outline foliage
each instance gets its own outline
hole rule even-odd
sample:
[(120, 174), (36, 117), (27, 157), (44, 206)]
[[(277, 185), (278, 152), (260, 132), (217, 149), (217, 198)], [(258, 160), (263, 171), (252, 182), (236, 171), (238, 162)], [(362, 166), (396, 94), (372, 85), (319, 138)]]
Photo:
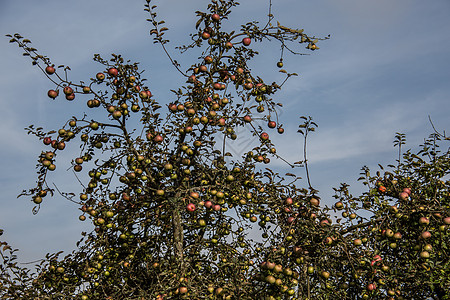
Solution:
[[(417, 154), (400, 150), (406, 138), (398, 133), (395, 144), (399, 149), (398, 164), (371, 176), (368, 168), (364, 168), (360, 179), (369, 189), (359, 197), (351, 196), (346, 183), (336, 190), (336, 204), (331, 208), (321, 207), (318, 194), (309, 181), (307, 189), (297, 186), (298, 177), (289, 173), (282, 175), (268, 168), (272, 159), (280, 159), (268, 133), (255, 120), (267, 122), (268, 128), (283, 133), (273, 96), (285, 84), (267, 83), (251, 71), (248, 62), (259, 53), (251, 49), (251, 43), (279, 41), (282, 49), (298, 54), (294, 47), (298, 42), (314, 52), (320, 39), (308, 35), (300, 30), (272, 24), (274, 17), (269, 11), (269, 21), (262, 27), (255, 21), (241, 26), (239, 32), (222, 32), (222, 24), (238, 3), (232, 0), (211, 1), (206, 12), (197, 12), (196, 32), (190, 45), (179, 47), (182, 53), (196, 47), (203, 50), (201, 59), (185, 71), (172, 59), (166, 46), (164, 21), (157, 21), (156, 6), (147, 1), (146, 9), (152, 29), (150, 33), (186, 80), (186, 85), (173, 91), (175, 100), (165, 108), (155, 99), (147, 86), (138, 65), (114, 53), (109, 61), (96, 54), (93, 59), (103, 67), (88, 83), (69, 80), (69, 67), (63, 65), (55, 68), (48, 57), (40, 55), (30, 42), (17, 34), (9, 36), (57, 87), (47, 93), (54, 100), (61, 91), (69, 101), (88, 98), (87, 108), (104, 112), (104, 119), (72, 116), (60, 129), (46, 132), (42, 128), (28, 127), (28, 133), (36, 135), (48, 148), (39, 155), (37, 186), (21, 193), (36, 203), (33, 211), (37, 213), (46, 196), (55, 192), (79, 205), (82, 211), (81, 222), (88, 219), (95, 225), (92, 232), (84, 233), (74, 252), (62, 258), (59, 253), (49, 255), (37, 265), (35, 273), (17, 265), (15, 251), (3, 241), (0, 286), (1, 299), (353, 299), (424, 299), (428, 297), (448, 299), (450, 268), (448, 258), (450, 211), (449, 151), (439, 152), (439, 143), (446, 136), (434, 133)], [(57, 155), (69, 145), (80, 144), (80, 155), (72, 160), (73, 170), (81, 184), (82, 192), (62, 192), (48, 186), (48, 177), (56, 168)], [(258, 144), (239, 158), (227, 148), (235, 140), (250, 137), (237, 135), (242, 127), (249, 128)], [(289, 165), (308, 168), (306, 154), (306, 136), (318, 126), (310, 118), (302, 117), (303, 123), (297, 131), (305, 137), (304, 161)], [(280, 69), (287, 79), (294, 75)], [(342, 210), (342, 219), (336, 215)]]

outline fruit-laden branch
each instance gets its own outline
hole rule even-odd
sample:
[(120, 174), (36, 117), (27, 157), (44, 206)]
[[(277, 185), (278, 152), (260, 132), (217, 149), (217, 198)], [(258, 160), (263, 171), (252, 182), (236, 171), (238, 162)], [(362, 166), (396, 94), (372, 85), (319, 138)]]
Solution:
[(374, 224), (384, 220), (386, 218), (380, 218), (382, 217), (375, 219), (374, 219), (367, 222), (361, 223), (347, 227), (347, 228), (341, 231), (340, 232), (341, 235), (343, 235), (352, 231), (356, 229), (363, 228), (363, 227), (367, 227)]

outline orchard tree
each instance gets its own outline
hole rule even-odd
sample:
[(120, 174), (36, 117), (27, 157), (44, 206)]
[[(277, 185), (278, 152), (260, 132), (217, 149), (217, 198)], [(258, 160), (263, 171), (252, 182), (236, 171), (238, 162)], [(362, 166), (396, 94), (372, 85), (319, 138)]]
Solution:
[[(70, 68), (63, 65), (56, 67), (48, 57), (39, 54), (30, 41), (17, 34), (9, 36), (11, 42), (16, 43), (53, 84), (47, 95), (56, 101), (84, 101), (89, 112), (71, 117), (56, 130), (47, 131), (31, 126), (26, 130), (39, 138), (45, 147), (38, 159), (38, 185), (21, 193), (33, 202), (35, 214), (48, 197), (57, 194), (77, 203), (81, 212), (80, 221), (92, 221), (95, 230), (82, 236), (75, 251), (61, 259), (60, 253), (47, 255), (33, 272), (16, 264), (15, 250), (2, 240), (0, 294), (3, 299), (352, 299), (448, 299), (450, 286), (449, 237), (450, 212), (449, 151), (439, 152), (439, 142), (447, 136), (435, 132), (418, 153), (402, 152), (405, 136), (398, 134), (396, 141), (400, 153), (397, 164), (372, 176), (366, 167), (360, 178), (369, 189), (359, 197), (351, 196), (346, 183), (336, 190), (337, 201), (333, 207), (320, 206), (319, 192), (312, 187), (309, 179), (305, 145), (304, 160), (288, 165), (307, 168), (307, 183), (301, 188), (295, 182), (300, 178), (290, 173), (281, 175), (270, 169), (271, 159), (280, 159), (270, 136), (284, 131), (277, 114), (278, 101), (274, 95), (285, 83), (267, 83), (249, 68), (249, 61), (258, 54), (252, 47), (256, 43), (280, 42), (282, 52), (300, 53), (299, 45), (311, 51), (317, 50), (319, 39), (298, 30), (274, 24), (274, 16), (269, 12), (267, 24), (247, 23), (231, 32), (223, 31), (222, 26), (238, 3), (232, 0), (211, 1), (206, 12), (196, 12), (198, 18), (191, 44), (180, 47), (182, 53), (199, 47), (202, 56), (185, 71), (168, 53), (164, 22), (158, 20), (154, 4), (147, 0), (151, 36), (169, 57), (174, 67), (186, 80), (186, 84), (174, 91), (172, 103), (164, 105), (154, 98), (137, 65), (116, 54), (109, 60), (95, 54), (94, 60), (102, 66), (87, 82), (70, 80)], [(72, 161), (73, 172), (81, 184), (78, 191), (57, 191), (47, 183), (58, 166), (57, 156), (68, 147), (82, 149)], [(234, 140), (250, 138), (237, 135), (248, 127), (257, 145), (240, 157), (230, 152), (229, 146)], [(309, 118), (303, 117), (298, 132), (305, 138), (318, 126)], [(280, 69), (287, 79), (295, 75)], [(283, 68), (282, 59), (273, 64)]]

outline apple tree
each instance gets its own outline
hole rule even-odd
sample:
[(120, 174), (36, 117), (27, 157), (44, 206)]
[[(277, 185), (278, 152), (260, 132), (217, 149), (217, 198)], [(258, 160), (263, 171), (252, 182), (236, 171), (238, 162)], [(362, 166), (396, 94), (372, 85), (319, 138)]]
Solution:
[[(206, 12), (197, 11), (196, 33), (192, 35), (192, 44), (181, 47), (183, 52), (195, 47), (202, 50), (202, 57), (184, 72), (169, 55), (174, 66), (186, 79), (187, 84), (174, 91), (173, 101), (166, 106), (158, 102), (146, 84), (137, 63), (126, 61), (121, 55), (113, 54), (110, 60), (96, 54), (93, 59), (102, 66), (90, 80), (76, 82), (70, 78), (70, 67), (62, 65), (57, 66), (31, 46), (31, 41), (17, 34), (8, 35), (12, 43), (16, 43), (54, 85), (47, 93), (50, 99), (85, 102), (88, 109), (104, 112), (102, 118), (97, 111), (94, 119), (86, 113), (71, 117), (56, 130), (45, 131), (32, 125), (26, 130), (41, 140), (45, 148), (38, 157), (37, 185), (21, 194), (30, 198), (34, 205), (33, 211), (37, 213), (47, 197), (57, 194), (79, 205), (81, 221), (90, 220), (95, 229), (76, 244), (79, 249), (61, 259), (59, 253), (50, 255), (39, 266), (35, 276), (14, 264), (14, 252), (3, 256), (4, 277), (1, 290), (4, 297), (98, 299), (205, 299), (209, 298), (252, 299), (258, 295), (292, 295), (297, 289), (296, 273), (287, 274), (282, 286), (267, 291), (266, 285), (254, 284), (256, 267), (263, 255), (282, 231), (279, 222), (286, 217), (281, 213), (288, 198), (296, 205), (309, 205), (312, 190), (298, 188), (270, 169), (262, 171), (260, 166), (269, 164), (271, 158), (279, 157), (267, 131), (276, 127), (281, 134), (284, 129), (278, 124), (275, 95), (283, 84), (267, 83), (251, 71), (248, 62), (259, 53), (251, 48), (252, 43), (278, 41), (283, 49), (293, 52), (299, 44), (316, 51), (319, 40), (299, 30), (273, 24), (273, 14), (263, 28), (256, 22), (246, 23), (232, 32), (222, 31), (222, 25), (238, 2), (229, 1), (211, 1)], [(79, 145), (81, 150), (72, 161), (73, 172), (81, 184), (80, 191), (59, 191), (48, 185), (48, 180), (57, 169), (59, 152)], [(248, 127), (258, 145), (239, 158), (228, 151), (227, 143), (238, 138), (238, 128)], [(158, 21), (154, 5), (147, 0), (146, 8), (152, 28), (149, 33), (167, 54), (164, 21)], [(257, 125), (254, 120), (267, 122), (267, 130)], [(250, 230), (256, 226), (261, 227), (260, 233)], [(280, 69), (288, 78), (295, 75)]]

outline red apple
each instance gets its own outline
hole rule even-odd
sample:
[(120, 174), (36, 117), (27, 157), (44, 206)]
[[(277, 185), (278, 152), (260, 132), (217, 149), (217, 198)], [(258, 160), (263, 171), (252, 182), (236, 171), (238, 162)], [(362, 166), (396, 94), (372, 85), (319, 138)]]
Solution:
[(202, 38), (205, 40), (209, 39), (210, 38), (210, 34), (207, 32), (203, 32), (202, 34)]
[(245, 38), (244, 37), (242, 41), (244, 45), (245, 46), (249, 46), (251, 43), (251, 39), (248, 37)]
[(252, 119), (249, 115), (245, 115), (247, 116), (243, 116), (245, 117), (243, 118), (245, 122), (249, 123), (250, 121), (251, 123)]
[(171, 103), (171, 105), (170, 103), (168, 107), (169, 109), (169, 110), (173, 112), (177, 111), (177, 105), (173, 103)]
[(428, 225), (429, 223), (429, 219), (425, 217), (421, 217), (419, 220), (419, 223), (422, 225)]
[(47, 145), (51, 144), (52, 140), (50, 137), (46, 137), (43, 139), (43, 143), (46, 145)]
[(401, 192), (399, 195), (399, 198), (402, 200), (407, 200), (409, 196), (409, 194), (405, 192)]
[(429, 231), (426, 231), (422, 232), (421, 236), (423, 239), (427, 239), (431, 237), (431, 233)]
[(117, 77), (119, 72), (118, 73), (118, 69), (114, 68), (109, 68), (108, 70), (108, 74), (114, 77)]
[(211, 19), (216, 22), (220, 21), (220, 15), (219, 15), (215, 13), (216, 14), (213, 14), (211, 15)]
[(158, 143), (161, 143), (163, 141), (163, 137), (161, 135), (157, 135), (154, 137), (154, 141)]
[(191, 203), (189, 203), (186, 208), (187, 210), (187, 211), (191, 212), (195, 211), (196, 207), (195, 204)]
[(263, 141), (267, 141), (269, 138), (269, 137), (268, 133), (264, 132), (260, 135), (260, 136)]
[(49, 90), (47, 94), (49, 95), (47, 96), (51, 98), (54, 99), (58, 96), (58, 92), (54, 90)]
[(63, 93), (67, 95), (73, 94), (73, 89), (71, 87), (67, 86), (66, 85), (63, 89)]
[(55, 72), (55, 68), (52, 66), (47, 66), (45, 69), (46, 73), (50, 75), (54, 74)]
[(276, 122), (274, 121), (269, 121), (268, 123), (268, 127), (271, 128), (275, 128), (276, 126)]

